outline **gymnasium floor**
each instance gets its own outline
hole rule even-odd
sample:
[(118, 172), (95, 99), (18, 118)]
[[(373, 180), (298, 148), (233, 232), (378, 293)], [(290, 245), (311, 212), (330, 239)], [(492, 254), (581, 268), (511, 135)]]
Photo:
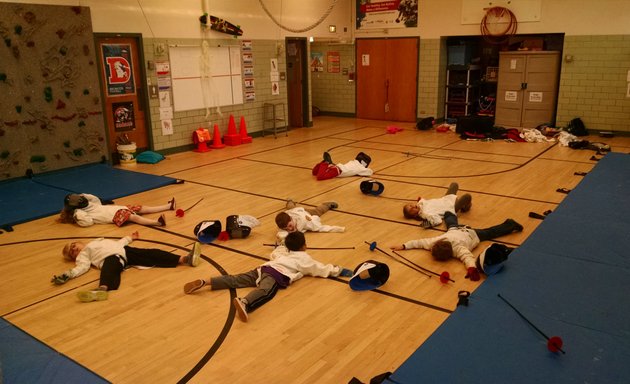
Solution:
[[(482, 283), (465, 280), (465, 268), (456, 259), (442, 264), (431, 259), (427, 251), (409, 250), (403, 255), (432, 271), (448, 271), (455, 282), (445, 284), (416, 272), (382, 253), (370, 251), (368, 243), (375, 242), (383, 249), (406, 240), (439, 235), (445, 227), (427, 230), (402, 217), (402, 205), (420, 196), (435, 197), (443, 195), (451, 181), (458, 181), (461, 193), (467, 192), (473, 195), (473, 210), (460, 216), (460, 221), (473, 227), (487, 227), (511, 217), (523, 225), (525, 231), (500, 238), (500, 242), (517, 248), (543, 221), (528, 217), (528, 212), (554, 211), (567, 195), (556, 191), (560, 188), (574, 189), (584, 178), (574, 173), (589, 172), (597, 163), (594, 151), (565, 148), (555, 143), (515, 143), (460, 140), (457, 134), (416, 131), (412, 124), (393, 124), (405, 130), (392, 135), (386, 132), (387, 122), (317, 117), (312, 128), (294, 129), (286, 135), (258, 137), (252, 143), (200, 153), (189, 152), (173, 155), (155, 165), (140, 164), (125, 168), (185, 181), (115, 200), (121, 204), (159, 205), (176, 196), (179, 208), (187, 209), (183, 218), (168, 212), (166, 228), (103, 225), (84, 228), (58, 224), (53, 215), (19, 225), (0, 236), (1, 318), (111, 383), (163, 382), (278, 383), (346, 383), (354, 376), (365, 382), (377, 374), (398, 369), (455, 309), (459, 290), (473, 291)], [(340, 207), (323, 215), (324, 224), (346, 226), (346, 233), (307, 233), (307, 245), (316, 248), (346, 248), (334, 250), (314, 249), (308, 253), (322, 262), (337, 264), (352, 269), (369, 258), (389, 264), (390, 280), (377, 291), (357, 292), (350, 290), (343, 278), (329, 279), (303, 278), (252, 314), (248, 323), (238, 321), (229, 302), (234, 295), (244, 296), (246, 290), (182, 294), (183, 283), (221, 273), (236, 273), (253, 269), (267, 258), (275, 239), (274, 215), (283, 209), (287, 197), (308, 205), (334, 200)], [(79, 303), (75, 292), (96, 286), (99, 272), (95, 270), (60, 287), (49, 284), (51, 276), (70, 268), (59, 254), (65, 241), (98, 237), (121, 237), (138, 229), (141, 237), (134, 245), (140, 247), (158, 247), (184, 254), (194, 241), (193, 227), (202, 220), (222, 220), (233, 214), (252, 214), (262, 222), (248, 238), (214, 242), (202, 246), (204, 262), (196, 268), (129, 270), (124, 273), (121, 287), (106, 302)], [(360, 177), (316, 181), (310, 171), (327, 149), (335, 162), (347, 162), (360, 151), (370, 154), (376, 178), (386, 186), (383, 194), (377, 197), (360, 194)], [(585, 138), (592, 141), (606, 141), (615, 152), (630, 153), (630, 137)], [(52, 382), (56, 372), (49, 373), (39, 382)], [(489, 243), (478, 246), (476, 255)]]

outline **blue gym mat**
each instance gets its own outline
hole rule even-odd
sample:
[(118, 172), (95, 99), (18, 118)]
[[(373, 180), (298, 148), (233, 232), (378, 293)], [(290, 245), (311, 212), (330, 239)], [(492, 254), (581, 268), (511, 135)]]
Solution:
[[(630, 155), (609, 152), (519, 248), (512, 252), (502, 271), (486, 280), (471, 296), (468, 306), (460, 306), (424, 344), (390, 377), (393, 382), (408, 384), (422, 382), (473, 383), (630, 383), (630, 302), (626, 295), (630, 287), (630, 238), (628, 230), (630, 226)], [(547, 351), (547, 337), (561, 336), (566, 354)], [(525, 320), (498, 295), (515, 307), (530, 323)]]
[(82, 384), (93, 384), (108, 383), (110, 382), (63, 355), (57, 352), (6, 321), (0, 318), (0, 382), (7, 384), (30, 383), (67, 384), (73, 383)]
[(0, 183), (0, 228), (6, 228), (14, 225), (58, 213), (63, 206), (63, 199), (67, 193), (89, 193), (104, 199), (111, 200), (175, 183), (176, 179), (114, 168), (105, 164), (92, 164), (83, 166), (56, 171), (26, 179), (18, 179), (10, 180)]

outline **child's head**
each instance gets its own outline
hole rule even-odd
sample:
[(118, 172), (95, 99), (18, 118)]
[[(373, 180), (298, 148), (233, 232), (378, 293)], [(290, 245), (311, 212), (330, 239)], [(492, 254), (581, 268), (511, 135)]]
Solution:
[(298, 231), (296, 232), (292, 232), (288, 234), (284, 242), (286, 247), (291, 251), (302, 251), (306, 249), (306, 243), (304, 234)]
[(419, 219), (420, 211), (420, 209), (416, 203), (408, 203), (404, 205), (403, 210), (404, 217), (410, 219)]
[(75, 261), (78, 255), (85, 246), (85, 244), (81, 242), (70, 242), (65, 245), (62, 251), (63, 256), (65, 260), (70, 261)]
[(297, 228), (296, 229), (295, 223), (292, 219), (290, 215), (289, 215), (285, 212), (281, 212), (276, 215), (275, 221), (278, 227), (279, 228), (288, 232), (295, 232)]
[(431, 253), (436, 260), (440, 261), (444, 261), (448, 260), (453, 257), (453, 251), (451, 243), (447, 240), (440, 240), (435, 242), (431, 249)]

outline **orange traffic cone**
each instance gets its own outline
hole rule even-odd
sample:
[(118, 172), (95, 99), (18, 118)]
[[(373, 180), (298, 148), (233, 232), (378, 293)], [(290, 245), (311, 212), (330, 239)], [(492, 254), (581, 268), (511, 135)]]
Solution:
[(219, 128), (217, 124), (214, 125), (213, 142), (211, 148), (216, 149), (220, 149), (225, 147), (225, 145), (221, 143), (221, 138)]
[(240, 145), (241, 143), (241, 136), (236, 132), (236, 128), (234, 119), (233, 115), (230, 115), (228, 126), (228, 131), (226, 135), (225, 134), (223, 140), (225, 144), (231, 146)]
[(239, 132), (241, 139), (241, 141), (243, 144), (252, 142), (252, 137), (248, 135), (245, 120), (243, 116), (241, 116), (240, 121), (239, 128)]

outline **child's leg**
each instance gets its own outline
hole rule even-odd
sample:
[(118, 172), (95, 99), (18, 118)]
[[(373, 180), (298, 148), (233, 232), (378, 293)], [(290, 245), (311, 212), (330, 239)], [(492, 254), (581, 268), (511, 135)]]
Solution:
[(512, 219), (507, 219), (502, 223), (498, 225), (483, 229), (474, 229), (480, 240), (481, 241), (491, 240), (498, 237), (502, 236), (507, 235), (513, 232), (521, 232), (524, 227)]
[(333, 202), (326, 202), (321, 204), (314, 208), (305, 208), (306, 211), (313, 215), (321, 216), (328, 211), (337, 207), (338, 205), (337, 203)]
[(143, 214), (156, 213), (171, 210), (171, 201), (174, 203), (174, 199), (170, 201), (166, 204), (158, 206), (143, 206), (145, 205), (140, 206), (140, 210), (138, 212), (139, 214)]
[(330, 164), (322, 160), (322, 162), (318, 163), (314, 166), (312, 170), (312, 174), (313, 176), (317, 176), (319, 172), (322, 167), (325, 168)]
[(248, 313), (253, 311), (272, 299), (276, 294), (278, 289), (278, 285), (274, 278), (270, 274), (263, 273), (258, 288), (248, 293), (242, 300), (245, 304), (246, 310)]
[(255, 287), (258, 276), (258, 271), (255, 269), (245, 273), (234, 275), (223, 275), (212, 277), (206, 280), (204, 279), (198, 279), (185, 284), (184, 287), (184, 291), (186, 294), (190, 294), (207, 285), (212, 290), (217, 290), (234, 288)]
[(99, 288), (104, 286), (108, 288), (105, 290), (116, 290), (119, 288), (121, 279), (120, 276), (124, 268), (122, 261), (118, 256), (114, 255), (107, 257), (104, 261), (102, 266), (100, 275)]
[(340, 172), (339, 168), (335, 165), (329, 164), (331, 165), (321, 166), (319, 169), (316, 176), (317, 180), (324, 180), (331, 179), (337, 177), (340, 173)]
[(164, 224), (159, 220), (152, 220), (136, 214), (133, 214), (129, 216), (129, 221), (139, 224), (143, 225), (154, 226), (163, 226)]
[(180, 263), (180, 256), (174, 254), (160, 249), (138, 248), (127, 246), (125, 248), (128, 265), (133, 265), (150, 267), (169, 268), (174, 268)]
[(453, 213), (449, 211), (446, 211), (444, 215), (444, 221), (446, 225), (447, 229), (447, 230), (452, 227), (457, 227), (458, 225), (458, 220), (457, 216)]

